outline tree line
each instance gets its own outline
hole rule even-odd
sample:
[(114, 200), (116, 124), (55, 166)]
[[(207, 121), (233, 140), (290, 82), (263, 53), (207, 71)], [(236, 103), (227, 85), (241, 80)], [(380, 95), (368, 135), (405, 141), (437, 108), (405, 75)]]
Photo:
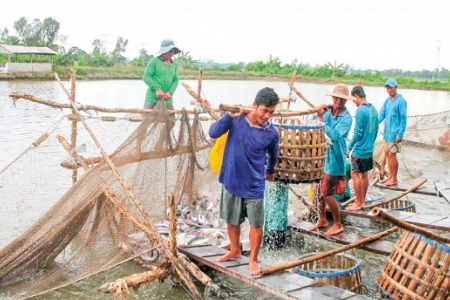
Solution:
[[(443, 82), (450, 83), (450, 73), (448, 69), (444, 68), (433, 70), (409, 71), (399, 69), (381, 70), (364, 70), (356, 69), (346, 64), (331, 62), (315, 66), (295, 60), (288, 64), (283, 64), (279, 57), (268, 56), (267, 61), (257, 61), (246, 63), (242, 62), (236, 63), (218, 63), (212, 60), (204, 61), (195, 60), (189, 52), (182, 51), (175, 58), (181, 69), (190, 70), (208, 69), (225, 72), (246, 72), (250, 74), (289, 76), (295, 69), (298, 75), (310, 78), (324, 79), (329, 78), (335, 79), (358, 80), (376, 83), (382, 82), (385, 77), (396, 77), (401, 84), (413, 84), (415, 79), (430, 81), (431, 85), (438, 85)], [(147, 49), (140, 49), (138, 57), (130, 58), (125, 57), (128, 40), (122, 37), (117, 38), (114, 48), (111, 52), (107, 51), (101, 39), (95, 39), (91, 44), (92, 50), (89, 52), (77, 47), (65, 48), (68, 37), (63, 35), (59, 35), (60, 23), (51, 17), (46, 18), (42, 21), (36, 18), (30, 22), (24, 16), (12, 24), (17, 35), (12, 35), (6, 27), (0, 31), (0, 43), (12, 45), (37, 46), (44, 46), (50, 48), (58, 53), (53, 60), (53, 64), (57, 66), (82, 67), (112, 67), (117, 65), (139, 67), (144, 67), (155, 56), (148, 54)], [(17, 58), (18, 62), (25, 61), (29, 59), (25, 54)], [(5, 55), (0, 55), (0, 63), (7, 61)]]

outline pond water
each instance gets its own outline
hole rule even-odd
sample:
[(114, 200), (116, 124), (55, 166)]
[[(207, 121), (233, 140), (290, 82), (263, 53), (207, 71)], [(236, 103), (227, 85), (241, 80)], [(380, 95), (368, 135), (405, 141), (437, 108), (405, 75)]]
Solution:
[[(6, 167), (57, 120), (69, 111), (62, 111), (21, 99), (14, 104), (9, 96), (11, 92), (27, 93), (43, 99), (67, 104), (67, 97), (58, 82), (18, 81), (0, 81), (0, 170)], [(112, 108), (117, 107), (142, 108), (146, 85), (141, 80), (112, 80), (110, 81), (87, 81), (77, 82), (76, 100), (82, 103)], [(203, 97), (209, 100), (215, 108), (221, 103), (250, 105), (258, 90), (266, 86), (273, 87), (281, 97), (287, 97), (289, 89), (287, 82), (203, 80)], [(112, 295), (104, 295), (95, 290), (102, 284), (130, 274), (143, 271), (135, 263), (129, 262), (113, 269), (41, 297), (41, 299), (112, 299)], [(403, 160), (413, 162), (414, 167), (423, 171), (423, 175), (431, 180), (438, 179), (450, 185), (450, 179), (448, 173), (450, 158), (449, 152), (409, 147), (404, 147)], [(325, 251), (338, 247), (336, 243), (327, 242), (313, 237), (296, 235), (291, 244), (281, 251), (270, 251), (262, 248), (260, 259), (269, 264), (277, 264), (295, 260), (303, 253)], [(437, 91), (407, 90), (398, 89), (408, 102), (408, 114), (413, 115), (434, 113), (450, 109), (450, 93)], [(354, 250), (349, 253), (362, 259), (361, 269), (365, 295), (376, 298), (378, 294), (375, 288), (378, 276), (387, 257), (360, 250)], [(262, 292), (231, 278), (214, 271), (207, 272), (228, 294), (227, 299), (255, 299), (255, 293), (258, 293), (258, 299), (274, 299), (273, 295)], [(160, 284), (155, 282), (141, 288), (138, 292), (131, 292), (129, 299), (186, 299), (190, 295), (181, 287), (173, 287), (169, 282)], [(431, 196), (414, 195), (409, 197), (416, 203), (417, 211), (442, 215), (447, 215), (449, 205), (444, 199)], [(331, 98), (324, 95), (333, 89), (333, 84), (296, 83), (296, 87), (314, 104), (331, 103)], [(380, 231), (388, 227), (352, 217), (343, 220), (347, 230), (362, 232), (366, 235)], [(366, 87), (367, 99), (379, 109), (387, 96), (385, 88), (380, 87)], [(189, 107), (192, 99), (180, 84), (175, 96), (174, 104), (176, 108)], [(300, 99), (291, 105), (291, 109), (305, 110), (308, 108)], [(196, 91), (197, 81), (185, 80), (187, 84)], [(351, 102), (347, 106), (353, 115), (356, 108)], [(410, 175), (400, 174), (406, 180)], [(69, 88), (69, 83), (64, 83)]]

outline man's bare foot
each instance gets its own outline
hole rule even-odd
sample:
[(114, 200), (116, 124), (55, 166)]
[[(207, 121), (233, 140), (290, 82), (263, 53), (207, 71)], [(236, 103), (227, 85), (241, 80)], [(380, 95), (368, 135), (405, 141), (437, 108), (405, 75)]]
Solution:
[(319, 228), (327, 228), (328, 226), (328, 222), (326, 221), (318, 221), (317, 223), (309, 227), (308, 230), (311, 231), (317, 230)]
[(250, 271), (250, 275), (254, 276), (256, 275), (260, 275), (261, 273), (261, 268), (260, 270), (259, 266), (257, 262), (254, 262), (250, 261), (249, 264)]
[(382, 180), (380, 180), (380, 183), (384, 184), (386, 182), (392, 179), (391, 177), (388, 177)]
[(219, 257), (215, 260), (218, 262), (224, 262), (229, 260), (230, 259), (237, 258), (241, 258), (241, 252), (237, 252), (235, 253), (230, 251), (228, 252), (222, 256)]
[(340, 226), (333, 225), (329, 230), (324, 233), (324, 235), (329, 236), (337, 235), (338, 234), (342, 232), (343, 232), (344, 229), (342, 225)]
[(399, 183), (395, 180), (393, 179), (384, 183), (385, 186), (394, 186), (398, 184)]
[(357, 211), (362, 209), (364, 205), (361, 206), (361, 205), (354, 203), (350, 205), (345, 209), (348, 211)]

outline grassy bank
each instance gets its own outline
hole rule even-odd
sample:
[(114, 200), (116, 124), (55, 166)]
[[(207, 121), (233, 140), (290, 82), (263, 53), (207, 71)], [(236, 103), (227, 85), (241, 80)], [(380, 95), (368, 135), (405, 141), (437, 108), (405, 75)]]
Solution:
[[(122, 66), (110, 67), (77, 67), (75, 68), (54, 66), (54, 70), (62, 80), (69, 80), (70, 69), (74, 69), (78, 80), (99, 80), (128, 79), (132, 80), (141, 79), (144, 71), (143, 67)], [(290, 81), (290, 76), (284, 75), (239, 71), (228, 71), (213, 69), (205, 69), (203, 72), (203, 79), (232, 80), (254, 80), (277, 81)], [(352, 74), (339, 77), (322, 78), (314, 77), (296, 76), (296, 82), (323, 83), (332, 83), (342, 82), (351, 85), (376, 86), (383, 86), (386, 79), (380, 76), (368, 76)], [(397, 80), (401, 88), (408, 88), (428, 90), (441, 90), (450, 91), (450, 82), (438, 81), (419, 80), (411, 78), (400, 77), (395, 79)], [(55, 80), (54, 73), (16, 73), (8, 74), (0, 73), (0, 80)], [(196, 80), (199, 74), (198, 70), (182, 70), (180, 72), (180, 78), (183, 80), (191, 79)]]

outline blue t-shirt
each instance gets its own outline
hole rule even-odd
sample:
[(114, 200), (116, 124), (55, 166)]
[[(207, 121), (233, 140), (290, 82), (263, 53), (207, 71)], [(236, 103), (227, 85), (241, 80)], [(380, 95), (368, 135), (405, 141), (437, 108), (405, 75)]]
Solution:
[(219, 120), (210, 126), (209, 132), (210, 138), (217, 138), (229, 131), (225, 148), (219, 180), (224, 186), (227, 191), (242, 198), (253, 199), (263, 199), (265, 186), (265, 176), (266, 172), (271, 174), (275, 172), (275, 164), (278, 156), (279, 138), (278, 130), (270, 123), (261, 127), (253, 125), (249, 122), (244, 114), (233, 119), (229, 114), (226, 114)]
[(354, 157), (361, 158), (365, 159), (373, 156), (373, 153), (375, 145), (375, 141), (377, 136), (379, 124), (378, 123), (378, 113), (375, 107), (369, 103), (363, 103), (357, 107), (355, 115), (355, 119), (356, 123), (354, 127), (354, 132), (351, 140), (348, 145), (348, 149), (353, 150), (352, 155)]
[(336, 116), (332, 116), (330, 108), (323, 116), (325, 127), (325, 134), (331, 139), (332, 143), (327, 150), (324, 172), (333, 176), (346, 176), (346, 154), (347, 144), (346, 140), (352, 124), (352, 117), (345, 106), (343, 111)]
[(385, 101), (380, 111), (378, 119), (380, 124), (384, 119), (385, 123), (384, 134), (383, 140), (387, 142), (394, 143), (397, 137), (402, 139), (406, 129), (407, 117), (407, 103), (405, 99), (398, 93), (393, 102), (389, 96)]

